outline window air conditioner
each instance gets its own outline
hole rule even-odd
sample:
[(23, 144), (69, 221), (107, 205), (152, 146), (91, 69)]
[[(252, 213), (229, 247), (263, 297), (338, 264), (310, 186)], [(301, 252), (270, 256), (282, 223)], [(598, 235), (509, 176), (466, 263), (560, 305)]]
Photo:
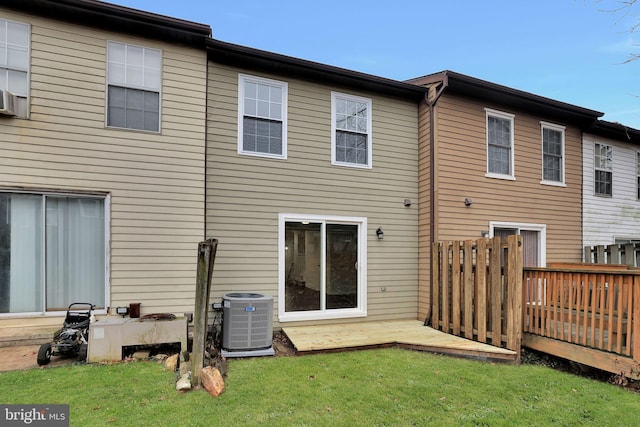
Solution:
[(17, 105), (16, 95), (15, 95), (10, 92), (6, 90), (0, 89), (0, 114), (8, 116), (15, 116), (16, 114), (15, 112)]

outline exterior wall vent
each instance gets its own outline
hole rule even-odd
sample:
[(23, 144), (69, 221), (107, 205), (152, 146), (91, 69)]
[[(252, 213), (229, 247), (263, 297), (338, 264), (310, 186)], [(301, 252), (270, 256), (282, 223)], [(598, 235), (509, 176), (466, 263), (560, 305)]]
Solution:
[(223, 323), (222, 348), (224, 357), (238, 357), (262, 355), (273, 355), (272, 341), (273, 333), (272, 323), (273, 319), (273, 297), (256, 293), (238, 292), (223, 295)]

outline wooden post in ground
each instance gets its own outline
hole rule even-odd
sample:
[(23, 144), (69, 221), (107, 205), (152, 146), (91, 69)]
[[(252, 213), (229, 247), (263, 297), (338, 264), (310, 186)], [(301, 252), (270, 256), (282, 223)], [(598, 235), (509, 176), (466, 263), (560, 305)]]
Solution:
[(210, 239), (199, 243), (198, 252), (196, 289), (194, 314), (193, 341), (193, 345), (191, 361), (192, 374), (191, 375), (191, 383), (192, 387), (199, 387), (201, 379), (200, 375), (203, 367), (206, 342), (208, 309), (212, 273), (218, 243), (217, 239)]
[(516, 352), (516, 363), (520, 363), (521, 354), (523, 315), (522, 304), (523, 294), (522, 290), (523, 282), (523, 258), (522, 237), (515, 235), (507, 237), (508, 249), (508, 265), (509, 263), (507, 282), (508, 286), (507, 323), (507, 348)]

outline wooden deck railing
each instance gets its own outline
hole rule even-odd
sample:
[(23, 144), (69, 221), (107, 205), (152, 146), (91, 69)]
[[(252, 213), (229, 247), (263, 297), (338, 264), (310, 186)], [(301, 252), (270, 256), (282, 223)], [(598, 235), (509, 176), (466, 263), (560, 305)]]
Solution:
[[(604, 267), (583, 265), (578, 268), (523, 268), (523, 296), (525, 345), (582, 363), (616, 373), (622, 373), (626, 376), (637, 377), (640, 358), (640, 302), (640, 272), (636, 270), (627, 270), (620, 266), (614, 269), (609, 266)], [(600, 353), (591, 352), (586, 349), (597, 349)]]
[(640, 379), (640, 269), (626, 265), (612, 265), (572, 263), (550, 263), (548, 268), (523, 268), (521, 237), (509, 236), (504, 244), (497, 238), (472, 241), (449, 241), (433, 243), (432, 252), (432, 273), (431, 326), (444, 332), (516, 351), (520, 360), (520, 345), (631, 378)]

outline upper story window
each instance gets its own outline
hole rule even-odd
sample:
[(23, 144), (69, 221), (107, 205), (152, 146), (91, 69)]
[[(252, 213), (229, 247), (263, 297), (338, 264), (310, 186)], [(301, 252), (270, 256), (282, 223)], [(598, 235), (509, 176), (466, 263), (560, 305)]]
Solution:
[(107, 126), (157, 132), (160, 132), (160, 98), (162, 75), (162, 50), (154, 49), (114, 42), (108, 42), (108, 58), (107, 81), (108, 86), (107, 99)]
[(238, 124), (238, 153), (286, 159), (287, 155), (287, 99), (288, 85), (284, 82), (244, 75), (239, 75), (239, 101)]
[(487, 176), (491, 177), (507, 179), (515, 179), (514, 172), (514, 138), (513, 131), (514, 115), (487, 109), (486, 108), (487, 146)]
[(542, 182), (550, 184), (564, 184), (564, 127), (546, 123), (541, 123), (542, 129)]
[(336, 165), (372, 168), (372, 118), (371, 109), (372, 104), (370, 99), (332, 92), (332, 164)]
[(640, 152), (636, 152), (636, 165), (637, 183), (637, 199), (640, 200)]
[(30, 56), (29, 53), (30, 26), (28, 24), (0, 19), (0, 89), (4, 89), (20, 97), (28, 97), (29, 85), (28, 77)]
[[(29, 80), (30, 56), (30, 25), (23, 23), (8, 20), (0, 19), (0, 89), (8, 92), (0, 105), (3, 114), (28, 117)], [(15, 95), (10, 97), (8, 93)]]
[(596, 143), (594, 147), (594, 191), (596, 195), (612, 196), (612, 161), (613, 153), (612, 146)]

